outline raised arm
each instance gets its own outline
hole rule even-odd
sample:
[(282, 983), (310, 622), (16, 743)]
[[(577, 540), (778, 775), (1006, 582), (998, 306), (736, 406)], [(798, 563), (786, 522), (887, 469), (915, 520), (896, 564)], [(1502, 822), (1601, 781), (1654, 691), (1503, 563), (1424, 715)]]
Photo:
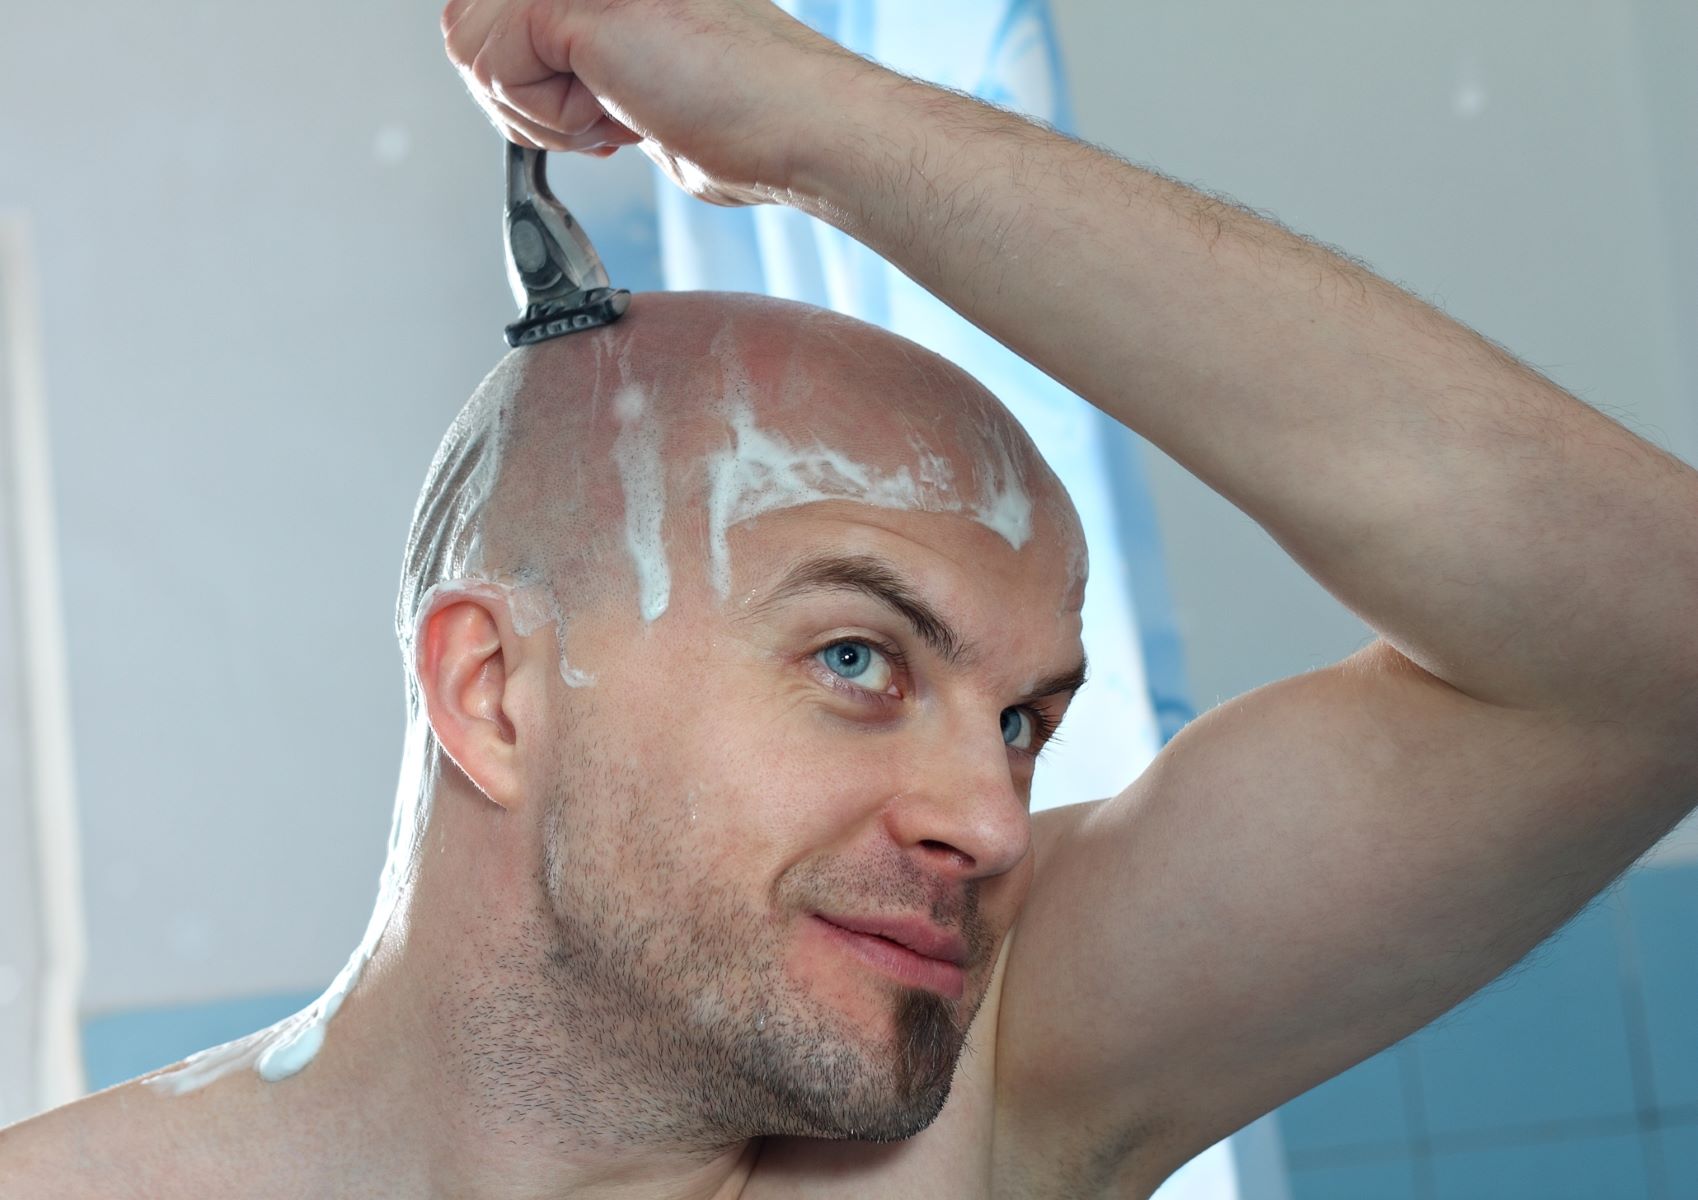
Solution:
[(1038, 880), (1009, 957), (999, 1049), (1010, 1153), (1055, 1151), (1151, 1180), (1211, 1141), (1422, 1025), (1522, 957), (1698, 802), (1698, 474), (1599, 414), (1483, 338), (1353, 262), (1250, 212), (989, 107), (891, 74), (843, 52), (758, 0), (514, 5), (476, 0), (445, 13), (450, 51), (498, 122), (553, 149), (591, 149), (642, 133), (646, 150), (695, 193), (722, 202), (783, 202), (813, 212), (867, 243), (987, 331), (1164, 450), (1265, 527), (1304, 568), (1383, 636), (1344, 664), (1257, 690), (1195, 721), (1120, 798), (1040, 818)]
[(443, 15), (449, 50), (478, 97), (510, 134), (562, 149), (610, 146), (647, 134), (644, 148), (696, 194), (725, 203), (779, 201), (814, 212), (868, 244), (991, 334), (1163, 449), (1264, 526), (1305, 568), (1403, 654), (1467, 695), (1493, 704), (1665, 721), (1692, 708), (1698, 649), (1691, 608), (1698, 591), (1698, 474), (1572, 397), (1483, 338), (1353, 262), (1241, 208), (964, 97), (906, 79), (847, 53), (761, 0), (455, 0)]

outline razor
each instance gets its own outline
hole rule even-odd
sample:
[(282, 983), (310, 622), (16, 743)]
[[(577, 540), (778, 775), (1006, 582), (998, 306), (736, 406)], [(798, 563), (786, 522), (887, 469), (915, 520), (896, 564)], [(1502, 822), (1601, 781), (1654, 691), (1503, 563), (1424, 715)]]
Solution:
[(612, 323), (627, 311), (631, 298), (629, 290), (613, 288), (600, 258), (578, 221), (552, 193), (543, 170), (547, 152), (507, 143), (505, 233), (509, 282), (521, 310), (519, 318), (505, 327), (506, 342), (515, 348)]

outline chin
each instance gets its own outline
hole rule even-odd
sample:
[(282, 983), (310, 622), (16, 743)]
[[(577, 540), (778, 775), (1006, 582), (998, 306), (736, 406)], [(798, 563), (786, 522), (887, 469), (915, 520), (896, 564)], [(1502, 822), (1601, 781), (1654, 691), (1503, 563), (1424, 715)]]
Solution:
[(904, 1141), (918, 1135), (935, 1122), (945, 1106), (949, 1093), (949, 1086), (946, 1082), (934, 1095), (911, 1098), (907, 1105), (880, 1116), (867, 1123), (849, 1126), (825, 1135), (836, 1140), (852, 1140), (876, 1143), (888, 1143)]
[(852, 1024), (835, 1037), (817, 1028), (811, 1035), (784, 1037), (752, 1045), (751, 1082), (758, 1082), (769, 1100), (759, 1129), (749, 1133), (874, 1142), (895, 1142), (915, 1136), (934, 1122), (946, 1104), (965, 1038), (954, 1003), (931, 992), (903, 989), (896, 994), (891, 1023), (874, 1041), (868, 1042), (866, 1025)]
[(946, 1080), (940, 1085), (898, 1098), (887, 1096), (880, 1098), (835, 1096), (826, 1098), (809, 1097), (817, 1103), (806, 1108), (799, 1105), (791, 1108), (769, 1126), (759, 1131), (764, 1136), (804, 1137), (813, 1139), (883, 1143), (898, 1142), (914, 1137), (934, 1123), (946, 1105), (950, 1092), (950, 1082)]

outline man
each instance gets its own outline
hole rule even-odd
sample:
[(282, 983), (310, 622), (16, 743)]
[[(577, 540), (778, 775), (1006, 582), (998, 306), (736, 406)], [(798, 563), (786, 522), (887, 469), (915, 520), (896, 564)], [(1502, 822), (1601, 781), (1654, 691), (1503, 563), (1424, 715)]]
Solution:
[(759, 0), (455, 1), (443, 15), (449, 53), (508, 137), (597, 154), (637, 141), (691, 192), (721, 202), (791, 202), (854, 233), (1039, 366), (1156, 443), (1249, 513), (1383, 636), (1348, 661), (1241, 696), (1192, 722), (1120, 796), (1026, 816), (1034, 758), (1080, 682), (1081, 540), (1065, 495), (1003, 412), (959, 371), (886, 333), (781, 302), (719, 296), (640, 296), (618, 326), (515, 353), (485, 383), (443, 445), (414, 521), (399, 613), (418, 713), (397, 838), (373, 935), (327, 1000), (276, 1032), (19, 1127), (0, 1146), (0, 1169), (53, 1195), (1142, 1196), (1203, 1147), (1427, 1023), (1521, 958), (1686, 814), (1698, 794), (1697, 476), (1448, 319), (1352, 264), (1240, 211), (978, 104), (895, 76), (839, 50)]

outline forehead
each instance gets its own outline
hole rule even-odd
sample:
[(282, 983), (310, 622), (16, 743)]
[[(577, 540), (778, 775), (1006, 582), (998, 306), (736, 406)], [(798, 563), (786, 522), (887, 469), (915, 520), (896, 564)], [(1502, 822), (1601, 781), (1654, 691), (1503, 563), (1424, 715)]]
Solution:
[[(1007, 410), (970, 376), (937, 356), (884, 331), (823, 311), (753, 301), (653, 296), (618, 325), (517, 359), (511, 429), (494, 535), (535, 546), (543, 561), (610, 567), (593, 573), (620, 591), (625, 579), (645, 593), (644, 619), (660, 615), (669, 595), (692, 577), (705, 579), (722, 602), (731, 598), (738, 556), (755, 549), (743, 526), (788, 530), (836, 524), (893, 539), (893, 551), (938, 561), (998, 562), (1003, 591), (1062, 591), (1060, 609), (1075, 608), (1085, 569), (1083, 540), (1066, 494)], [(779, 522), (778, 513), (807, 513), (798, 523)], [(907, 520), (947, 514), (954, 521)]]
[[(738, 530), (735, 535), (736, 586), (729, 615), (735, 620), (784, 620), (789, 614), (881, 604), (919, 630), (926, 622), (880, 596), (896, 590), (947, 621), (967, 651), (993, 645), (1004, 657), (1014, 647), (1026, 649), (1037, 667), (1078, 656), (1084, 579), (1068, 578), (1072, 557), (1065, 539), (1074, 526), (1046, 508), (1038, 512), (1032, 538), (1018, 550), (979, 523), (958, 514), (889, 511), (850, 502), (832, 500), (773, 513)], [(864, 586), (868, 571), (879, 576), (879, 586)], [(938, 637), (925, 638), (948, 657)]]

